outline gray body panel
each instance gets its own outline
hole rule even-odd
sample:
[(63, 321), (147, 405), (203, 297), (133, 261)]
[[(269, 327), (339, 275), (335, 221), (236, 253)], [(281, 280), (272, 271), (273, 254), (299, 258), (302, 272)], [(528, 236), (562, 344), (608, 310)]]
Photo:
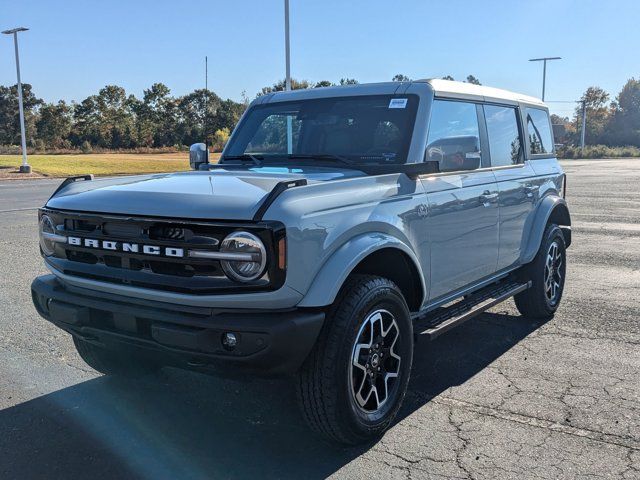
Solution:
[[(564, 175), (554, 155), (528, 157), (523, 165), (493, 168), (488, 166), (472, 171), (432, 174), (413, 179), (398, 173), (374, 176), (353, 170), (317, 168), (293, 169), (256, 168), (237, 170), (215, 169), (210, 172), (191, 172), (78, 182), (67, 187), (46, 204), (50, 208), (88, 212), (216, 220), (251, 220), (267, 194), (279, 181), (306, 178), (309, 185), (286, 189), (265, 212), (263, 220), (277, 220), (285, 225), (287, 238), (287, 271), (285, 284), (278, 290), (270, 292), (216, 295), (193, 295), (167, 292), (70, 277), (54, 272), (64, 281), (77, 286), (148, 299), (196, 306), (268, 309), (298, 307), (322, 307), (332, 303), (345, 279), (362, 260), (375, 251), (388, 248), (399, 250), (416, 269), (423, 296), (420, 300), (421, 309), (431, 308), (449, 298), (474, 289), (530, 261), (537, 251), (546, 222), (557, 208), (566, 208), (561, 192)], [(407, 163), (423, 162), (429, 124), (429, 113), (435, 95), (481, 102), (486, 97), (465, 92), (440, 95), (427, 81), (307, 90), (266, 95), (255, 100), (254, 104), (322, 97), (381, 94), (416, 94), (420, 100)], [(497, 93), (489, 92), (488, 100), (516, 106), (523, 105), (517, 98), (496, 98)]]
[(305, 178), (311, 183), (345, 177), (363, 175), (358, 172), (341, 170), (331, 171), (327, 169), (311, 168), (305, 170), (280, 168), (230, 169), (218, 168), (212, 171), (186, 172), (114, 178), (72, 183), (47, 203), (48, 208), (67, 210), (76, 210), (87, 212), (177, 218), (220, 220), (251, 220), (264, 198), (278, 182)]

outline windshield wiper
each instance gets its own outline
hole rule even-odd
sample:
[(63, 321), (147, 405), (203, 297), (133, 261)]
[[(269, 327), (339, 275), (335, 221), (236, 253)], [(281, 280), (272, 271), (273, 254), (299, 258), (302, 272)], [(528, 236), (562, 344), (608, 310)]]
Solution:
[(248, 153), (240, 155), (227, 155), (222, 158), (223, 162), (222, 165), (227, 159), (232, 160), (251, 161), (257, 166), (262, 166), (262, 161), (263, 157), (259, 157), (255, 155)]

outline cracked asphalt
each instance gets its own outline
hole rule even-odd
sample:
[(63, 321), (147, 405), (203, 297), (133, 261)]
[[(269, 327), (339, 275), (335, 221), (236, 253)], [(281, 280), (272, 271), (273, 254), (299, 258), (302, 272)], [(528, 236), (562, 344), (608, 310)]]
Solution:
[(60, 181), (0, 181), (0, 326), (0, 479), (139, 478), (359, 478), (562, 479), (581, 478), (640, 479), (640, 189), (640, 160), (563, 161), (568, 177), (568, 197), (573, 220), (574, 241), (568, 253), (568, 278), (563, 302), (554, 319), (540, 324), (519, 316), (511, 300), (432, 342), (418, 344), (407, 399), (397, 422), (378, 443), (358, 448), (337, 448), (321, 441), (307, 430), (297, 409), (292, 385), (284, 380), (221, 379), (170, 369), (136, 382), (106, 378), (89, 369), (76, 355), (69, 336), (40, 319), (31, 306), (29, 284), (33, 277), (45, 272), (37, 251), (36, 207), (42, 204)]

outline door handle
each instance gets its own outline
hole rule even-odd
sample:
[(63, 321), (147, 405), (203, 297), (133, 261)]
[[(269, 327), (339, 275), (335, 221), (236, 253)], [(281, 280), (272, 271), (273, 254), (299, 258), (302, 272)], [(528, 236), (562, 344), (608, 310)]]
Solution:
[(532, 198), (537, 191), (539, 190), (539, 186), (531, 184), (527, 184), (524, 188), (526, 195), (528, 198)]
[(498, 193), (492, 193), (488, 190), (486, 190), (479, 197), (480, 202), (486, 207), (489, 207), (492, 201), (498, 198)]

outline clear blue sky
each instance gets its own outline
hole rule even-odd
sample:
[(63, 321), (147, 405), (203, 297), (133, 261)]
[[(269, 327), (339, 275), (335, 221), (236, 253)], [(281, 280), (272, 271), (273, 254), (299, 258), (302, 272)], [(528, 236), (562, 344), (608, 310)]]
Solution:
[[(362, 82), (385, 81), (400, 72), (412, 78), (438, 77), (448, 74), (463, 80), (470, 72), (486, 84), (540, 97), (542, 65), (528, 62), (529, 57), (560, 56), (564, 59), (549, 64), (547, 79), (547, 100), (575, 100), (590, 85), (599, 85), (614, 97), (628, 78), (640, 75), (640, 36), (636, 30), (640, 16), (640, 0), (498, 0), (492, 1), (464, 0), (291, 0), (292, 75), (299, 79), (336, 81), (346, 75)], [(209, 55), (209, 87), (223, 97), (239, 100), (243, 91), (252, 99), (260, 88), (284, 77), (283, 20), (283, 0), (190, 1), (144, 0), (81, 1), (77, 0), (0, 0), (0, 29), (24, 25), (32, 29), (20, 36), (23, 81), (33, 84), (36, 94), (46, 100), (81, 100), (106, 84), (118, 84), (137, 95), (154, 82), (164, 82), (178, 96), (204, 85), (204, 56)], [(15, 84), (13, 45), (9, 36), (0, 37), (0, 85)], [(572, 105), (550, 104), (556, 113), (571, 113)]]

